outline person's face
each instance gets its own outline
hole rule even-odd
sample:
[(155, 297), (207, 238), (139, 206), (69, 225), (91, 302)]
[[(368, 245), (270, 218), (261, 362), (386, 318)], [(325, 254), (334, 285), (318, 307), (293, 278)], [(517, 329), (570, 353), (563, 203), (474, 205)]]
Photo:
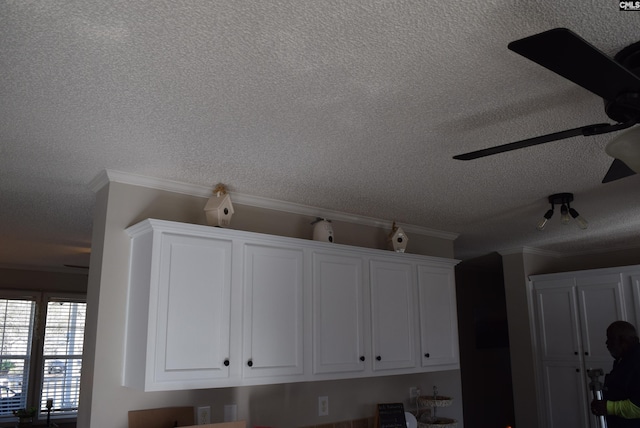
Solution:
[(617, 359), (622, 355), (623, 349), (623, 345), (618, 335), (612, 333), (611, 331), (607, 330), (607, 335), (606, 346), (613, 358)]

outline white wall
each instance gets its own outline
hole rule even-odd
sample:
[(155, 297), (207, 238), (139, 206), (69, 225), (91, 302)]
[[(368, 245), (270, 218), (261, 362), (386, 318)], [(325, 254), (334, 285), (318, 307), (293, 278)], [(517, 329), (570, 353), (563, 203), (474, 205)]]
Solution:
[[(268, 424), (283, 428), (316, 424), (372, 416), (375, 402), (392, 400), (402, 401), (408, 394), (408, 386), (419, 386), (425, 391), (437, 384), (440, 394), (454, 396), (454, 405), (441, 415), (462, 419), (460, 372), (456, 371), (405, 376), (383, 377), (361, 380), (305, 383), (269, 386), (169, 392), (142, 392), (121, 386), (130, 240), (124, 229), (146, 218), (154, 218), (203, 224), (205, 199), (183, 194), (112, 182), (97, 193), (92, 244), (91, 268), (89, 273), (88, 312), (78, 426), (82, 428), (126, 428), (128, 410), (185, 405), (212, 405), (213, 421), (221, 421), (223, 404), (237, 404), (239, 417), (249, 419), (249, 426)], [(234, 205), (236, 212), (232, 220), (232, 227), (270, 233), (289, 224), (299, 232), (278, 231), (282, 234), (300, 234), (310, 219), (287, 218), (285, 222), (268, 220), (286, 214), (248, 209)], [(342, 235), (352, 245), (374, 246), (386, 235), (376, 228), (360, 226), (350, 228), (345, 224), (334, 224), (334, 230), (342, 230), (341, 235), (336, 233), (338, 243)], [(434, 238), (410, 237), (421, 254), (452, 258), (454, 243)], [(330, 417), (317, 418), (317, 398), (320, 394), (330, 396)]]

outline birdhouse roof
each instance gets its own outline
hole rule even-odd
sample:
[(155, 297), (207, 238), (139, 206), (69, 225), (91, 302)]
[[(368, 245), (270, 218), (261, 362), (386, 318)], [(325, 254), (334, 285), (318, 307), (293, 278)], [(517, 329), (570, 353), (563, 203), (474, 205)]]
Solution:
[(221, 196), (214, 196), (210, 198), (205, 206), (204, 210), (217, 210), (221, 208), (226, 207), (233, 213), (233, 206), (229, 194), (225, 194)]
[(405, 235), (405, 233), (401, 227), (398, 227), (393, 230), (389, 236), (391, 238), (395, 237), (401, 234), (404, 235)]

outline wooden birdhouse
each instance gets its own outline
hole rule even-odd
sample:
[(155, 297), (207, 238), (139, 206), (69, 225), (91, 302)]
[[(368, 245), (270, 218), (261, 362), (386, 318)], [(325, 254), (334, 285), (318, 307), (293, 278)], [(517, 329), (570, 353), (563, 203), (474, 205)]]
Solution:
[(400, 252), (404, 253), (408, 242), (408, 238), (402, 228), (398, 226), (397, 227), (394, 221), (391, 232), (388, 237), (389, 246), (396, 252)]
[(211, 226), (226, 227), (230, 226), (231, 219), (234, 211), (230, 196), (227, 192), (225, 185), (219, 184), (213, 190), (214, 195), (210, 197), (204, 208), (207, 224)]
[(311, 223), (314, 227), (313, 232), (313, 240), (328, 242), (334, 242), (333, 229), (331, 224), (331, 220), (324, 219), (318, 217), (315, 221)]

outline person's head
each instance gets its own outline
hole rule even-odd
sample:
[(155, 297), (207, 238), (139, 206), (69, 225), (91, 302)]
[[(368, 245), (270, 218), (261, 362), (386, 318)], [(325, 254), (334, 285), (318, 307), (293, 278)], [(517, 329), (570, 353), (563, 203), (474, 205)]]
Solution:
[(628, 350), (630, 346), (640, 341), (635, 327), (631, 324), (625, 321), (615, 321), (607, 328), (606, 335), (607, 336), (606, 345), (611, 355), (615, 358), (619, 358)]

